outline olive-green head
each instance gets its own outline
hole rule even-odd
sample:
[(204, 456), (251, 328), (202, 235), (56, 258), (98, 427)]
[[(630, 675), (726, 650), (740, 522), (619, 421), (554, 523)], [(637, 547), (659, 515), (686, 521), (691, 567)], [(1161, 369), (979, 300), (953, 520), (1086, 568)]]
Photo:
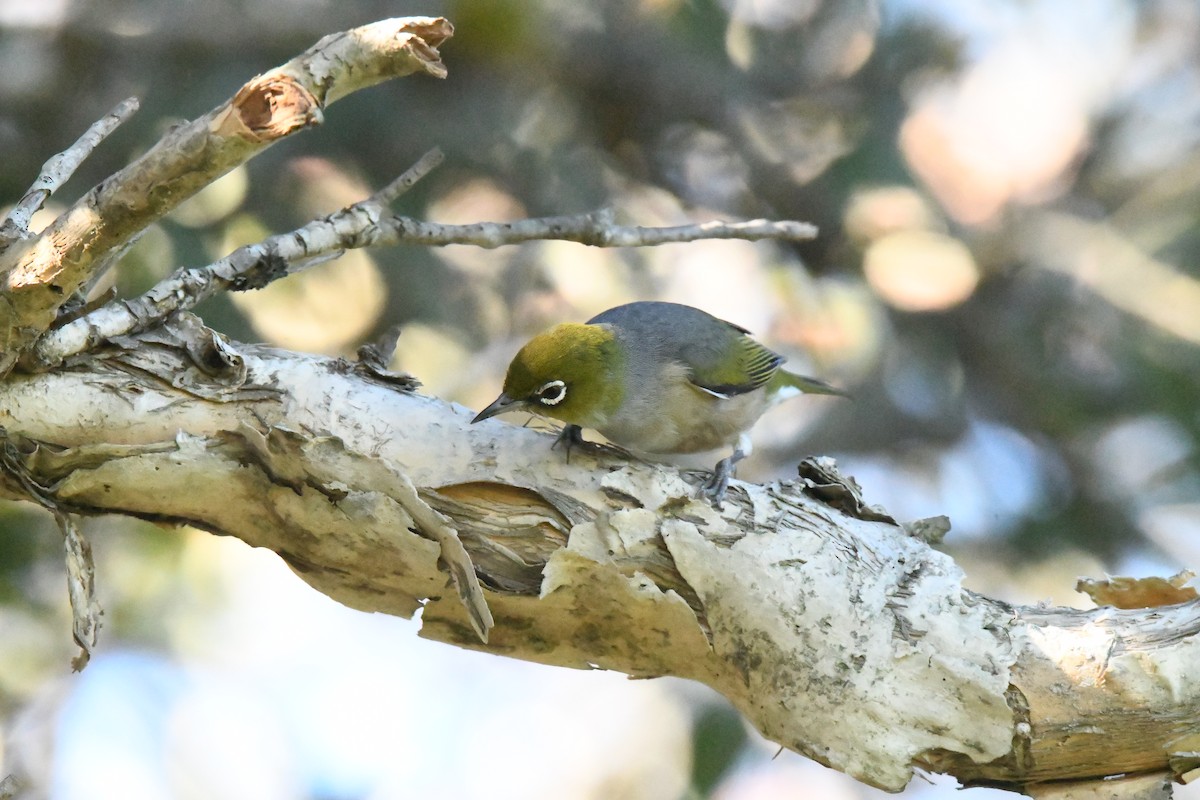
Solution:
[(623, 370), (625, 359), (622, 346), (608, 326), (576, 323), (563, 323), (537, 335), (522, 347), (509, 365), (501, 395), (473, 419), (473, 423), (510, 410), (521, 410), (557, 419), (566, 423), (594, 428), (601, 425), (620, 405), (623, 395)]

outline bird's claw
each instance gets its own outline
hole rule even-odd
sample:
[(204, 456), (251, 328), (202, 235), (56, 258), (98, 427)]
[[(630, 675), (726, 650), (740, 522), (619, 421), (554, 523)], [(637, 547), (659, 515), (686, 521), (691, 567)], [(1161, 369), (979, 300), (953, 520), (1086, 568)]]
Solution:
[(733, 464), (737, 460), (733, 455), (718, 462), (707, 482), (701, 486), (697, 496), (707, 498), (715, 509), (720, 510), (723, 505), (723, 500), (729, 486), (730, 481), (733, 476)]
[(582, 437), (582, 429), (580, 425), (567, 424), (559, 433), (551, 447), (552, 450), (558, 448), (560, 444), (565, 448), (567, 463), (569, 463), (571, 450), (575, 447), (587, 444), (586, 440)]
[(716, 464), (710, 478), (699, 490), (698, 496), (707, 498), (716, 510), (720, 510), (731, 480), (734, 474), (734, 465), (744, 457), (747, 451), (739, 446), (730, 456), (723, 459)]

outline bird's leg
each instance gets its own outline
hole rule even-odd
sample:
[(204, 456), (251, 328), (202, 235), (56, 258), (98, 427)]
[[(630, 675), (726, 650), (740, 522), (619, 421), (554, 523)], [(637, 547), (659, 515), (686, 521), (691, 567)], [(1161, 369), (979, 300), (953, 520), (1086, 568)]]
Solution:
[(572, 424), (567, 424), (559, 433), (555, 441), (552, 445), (552, 449), (556, 449), (560, 444), (564, 446), (568, 464), (570, 457), (570, 452), (573, 447), (586, 444), (582, 436), (582, 430), (581, 426)]
[(744, 453), (736, 449), (732, 455), (723, 459), (717, 463), (709, 480), (700, 490), (701, 495), (707, 497), (715, 508), (720, 509), (734, 471), (733, 465), (744, 457)]
[(733, 453), (716, 464), (712, 475), (707, 483), (701, 489), (700, 494), (708, 498), (715, 508), (720, 509), (730, 481), (734, 474), (734, 465), (752, 452), (752, 448), (749, 436), (743, 433), (740, 437)]

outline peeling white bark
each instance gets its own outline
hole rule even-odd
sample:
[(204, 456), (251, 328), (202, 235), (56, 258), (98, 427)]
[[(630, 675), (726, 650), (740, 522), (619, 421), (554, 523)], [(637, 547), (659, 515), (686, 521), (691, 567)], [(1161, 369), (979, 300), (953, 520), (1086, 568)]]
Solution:
[[(729, 698), (767, 737), (874, 785), (898, 791), (917, 765), (951, 772), (964, 781), (1016, 786), (1129, 772), (1195, 770), (1194, 736), (1200, 711), (1200, 603), (1143, 611), (1012, 608), (963, 590), (958, 566), (897, 526), (848, 516), (788, 485), (735, 485), (722, 512), (694, 498), (695, 487), (673, 468), (629, 462), (606, 448), (575, 450), (569, 463), (550, 448), (551, 436), (497, 421), (471, 426), (468, 410), (404, 391), (344, 362), (216, 342), (195, 325), (179, 324), (152, 337), (39, 376), (13, 376), (0, 387), (0, 421), (23, 455), (23, 465), (63, 510), (109, 512), (192, 524), (274, 550), (316, 589), (355, 608), (409, 616), (424, 605), (422, 636), (553, 665), (615, 669), (640, 677), (670, 674), (701, 680)], [(478, 639), (461, 575), (457, 592), (444, 568), (449, 537), (471, 558), (494, 622), (486, 645)], [(5, 481), (6, 496), (22, 497), (21, 486)]]

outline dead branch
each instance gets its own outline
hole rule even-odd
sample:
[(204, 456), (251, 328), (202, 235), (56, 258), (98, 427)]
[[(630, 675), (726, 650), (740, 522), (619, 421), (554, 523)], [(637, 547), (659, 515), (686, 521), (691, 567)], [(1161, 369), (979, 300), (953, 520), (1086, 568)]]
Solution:
[(128, 98), (120, 103), (104, 117), (92, 124), (86, 132), (66, 150), (54, 156), (45, 163), (38, 177), (30, 188), (9, 213), (0, 228), (0, 255), (13, 243), (29, 236), (29, 226), (31, 218), (58, 189), (73, 175), (80, 165), (104, 139), (139, 109), (137, 98)]
[(322, 122), (324, 108), (338, 98), (388, 79), (417, 72), (439, 77), (446, 75), (435, 48), (453, 33), (450, 24), (440, 17), (386, 20), (325, 38), (297, 58), (246, 83), (231, 99), (194, 121), (176, 127), (136, 161), (96, 187), (39, 234), (0, 254), (0, 275), (5, 275), (0, 313), (0, 376), (9, 372), (23, 352), (52, 325), (61, 306), (108, 261), (107, 256), (125, 246), (145, 228), (230, 169), (245, 162), (281, 138)]

